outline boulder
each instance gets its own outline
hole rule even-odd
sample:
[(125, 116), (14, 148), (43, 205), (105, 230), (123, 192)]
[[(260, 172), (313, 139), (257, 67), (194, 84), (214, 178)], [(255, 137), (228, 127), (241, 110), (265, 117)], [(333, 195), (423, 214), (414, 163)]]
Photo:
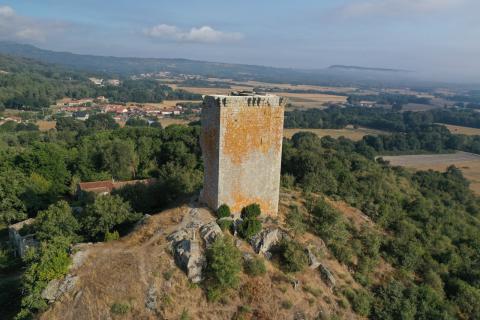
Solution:
[(179, 229), (170, 234), (167, 238), (168, 241), (174, 242), (178, 242), (185, 239), (189, 239), (191, 238), (191, 234), (190, 230), (186, 229)]
[(315, 253), (315, 248), (309, 246), (306, 248), (306, 252), (308, 256), (309, 264), (309, 268), (314, 269), (318, 268), (320, 265), (321, 264), (317, 257)]
[(78, 277), (70, 275), (68, 275), (62, 279), (55, 279), (49, 282), (46, 288), (42, 291), (41, 296), (42, 298), (47, 300), (50, 304), (54, 302), (60, 297), (64, 294), (72, 290), (76, 286), (78, 281)]
[(335, 287), (336, 283), (336, 280), (329, 268), (324, 265), (325, 264), (320, 264), (320, 271), (323, 281), (331, 288)]
[(185, 239), (174, 243), (173, 248), (175, 261), (178, 266), (186, 273), (189, 280), (195, 283), (199, 283), (202, 279), (202, 270), (205, 264), (206, 260), (200, 245), (198, 241), (194, 241)]
[(262, 231), (256, 235), (251, 238), (250, 243), (255, 251), (256, 253), (260, 253), (264, 254), (271, 250), (273, 246), (277, 245), (282, 239), (287, 239), (288, 235), (283, 231), (277, 228), (275, 229), (267, 229)]
[(219, 226), (216, 222), (211, 222), (201, 226), (200, 230), (200, 234), (202, 238), (205, 242), (207, 246), (209, 246), (214, 242), (217, 237), (222, 236), (223, 236), (223, 232)]

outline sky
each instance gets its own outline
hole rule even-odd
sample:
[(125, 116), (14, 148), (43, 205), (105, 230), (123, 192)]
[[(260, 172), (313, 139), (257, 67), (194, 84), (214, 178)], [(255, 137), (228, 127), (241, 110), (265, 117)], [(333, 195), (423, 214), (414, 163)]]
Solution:
[(480, 80), (480, 0), (472, 0), (244, 0), (169, 0), (0, 0), (0, 39), (33, 44), (42, 48), (88, 54), (121, 56), (177, 58), (310, 69), (320, 69), (336, 64), (406, 69), (427, 77), (459, 81)]

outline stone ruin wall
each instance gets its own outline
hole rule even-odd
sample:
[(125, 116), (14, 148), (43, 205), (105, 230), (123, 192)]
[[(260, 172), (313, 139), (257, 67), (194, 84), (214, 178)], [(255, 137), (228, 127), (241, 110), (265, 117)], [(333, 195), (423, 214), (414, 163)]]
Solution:
[(202, 130), (201, 141), (205, 167), (205, 179), (201, 199), (213, 209), (224, 203), (228, 204), (233, 212), (239, 212), (245, 206), (252, 203), (259, 203), (263, 213), (276, 216), (278, 209), (284, 114), (284, 100), (276, 96), (258, 96), (207, 96), (204, 101), (204, 105), (202, 113)]

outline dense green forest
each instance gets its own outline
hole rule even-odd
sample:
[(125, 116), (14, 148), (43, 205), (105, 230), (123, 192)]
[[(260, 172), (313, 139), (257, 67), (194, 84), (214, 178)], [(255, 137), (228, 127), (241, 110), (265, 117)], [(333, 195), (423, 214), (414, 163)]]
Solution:
[(79, 98), (105, 96), (112, 102), (128, 102), (132, 101), (141, 103), (150, 102), (159, 102), (170, 99), (200, 99), (201, 95), (189, 93), (183, 90), (175, 90), (154, 80), (123, 80), (119, 86), (106, 85), (102, 87), (96, 86), (88, 80), (86, 73), (68, 70), (60, 67), (26, 59), (0, 55), (0, 93), (0, 109), (7, 108), (29, 110), (38, 110), (42, 108), (46, 108), (55, 103), (56, 100), (64, 97)]
[[(357, 230), (342, 216), (323, 201), (316, 200), (308, 207), (309, 215), (306, 223), (313, 232), (321, 236), (338, 259), (350, 267), (356, 280), (364, 286), (365, 291), (354, 292), (347, 290), (345, 294), (362, 314), (374, 319), (480, 319), (480, 243), (479, 198), (469, 190), (468, 183), (457, 168), (451, 167), (444, 173), (425, 171), (411, 173), (401, 168), (393, 168), (380, 160), (376, 163), (370, 156), (369, 147), (362, 142), (355, 143), (345, 139), (335, 140), (327, 137), (320, 139), (312, 133), (299, 133), (284, 144), (283, 161), (284, 186), (300, 186), (307, 195), (312, 192), (343, 200), (361, 210), (381, 227), (380, 231)], [(393, 265), (397, 270), (383, 282), (374, 282), (373, 271), (380, 262), (381, 257)]]
[(285, 112), (285, 128), (314, 128), (337, 129), (343, 128), (348, 125), (361, 126), (391, 132), (391, 134), (364, 137), (365, 144), (373, 148), (378, 153), (392, 152), (397, 153), (428, 152), (438, 153), (459, 150), (476, 153), (480, 153), (480, 136), (470, 136), (453, 134), (445, 127), (435, 123), (442, 123), (475, 127), (480, 127), (480, 114), (471, 110), (444, 109), (421, 112), (398, 112), (381, 108), (364, 108), (354, 107), (344, 108), (332, 107), (324, 110), (314, 109)]
[[(109, 116), (101, 115), (85, 124), (74, 120), (60, 121), (56, 132), (41, 133), (37, 131), (14, 131), (0, 133), (0, 227), (29, 217), (38, 217), (32, 228), (41, 242), (40, 249), (23, 261), (13, 258), (8, 248), (2, 243), (0, 247), (0, 309), (8, 314), (14, 314), (21, 308), (18, 319), (29, 319), (32, 313), (46, 309), (47, 305), (39, 295), (49, 281), (66, 273), (69, 262), (68, 253), (70, 244), (81, 241), (114, 239), (128, 231), (132, 224), (145, 213), (157, 212), (177, 199), (198, 191), (203, 177), (198, 140), (199, 126), (171, 126), (165, 129), (158, 127), (128, 127), (120, 129)], [(94, 199), (88, 195), (76, 200), (77, 183), (81, 181), (107, 180), (111, 179), (156, 178), (155, 183), (148, 185), (138, 185), (123, 188), (111, 196)], [(22, 266), (27, 267), (20, 281), (16, 276), (6, 282), (1, 279), (3, 274), (10, 274)], [(70, 206), (79, 207), (83, 210), (73, 212)]]

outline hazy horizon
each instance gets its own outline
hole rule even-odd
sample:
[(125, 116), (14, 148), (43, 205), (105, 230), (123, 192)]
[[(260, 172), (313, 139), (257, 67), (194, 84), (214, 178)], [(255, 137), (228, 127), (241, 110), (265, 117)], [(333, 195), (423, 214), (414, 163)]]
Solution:
[(0, 39), (32, 44), (44, 49), (77, 53), (126, 57), (175, 58), (305, 69), (321, 69), (333, 65), (351, 65), (367, 67), (413, 70), (418, 77), (445, 81), (480, 82), (480, 22), (475, 16), (480, 4), (472, 0), (357, 0), (325, 1), (302, 0), (295, 3), (280, 3), (270, 0), (259, 3), (252, 1), (233, 2), (209, 1), (200, 3), (190, 0), (174, 3), (149, 0), (141, 1), (104, 1), (100, 3), (90, 0), (79, 2), (70, 1), (46, 0), (39, 3), (26, 0), (0, 1)]

